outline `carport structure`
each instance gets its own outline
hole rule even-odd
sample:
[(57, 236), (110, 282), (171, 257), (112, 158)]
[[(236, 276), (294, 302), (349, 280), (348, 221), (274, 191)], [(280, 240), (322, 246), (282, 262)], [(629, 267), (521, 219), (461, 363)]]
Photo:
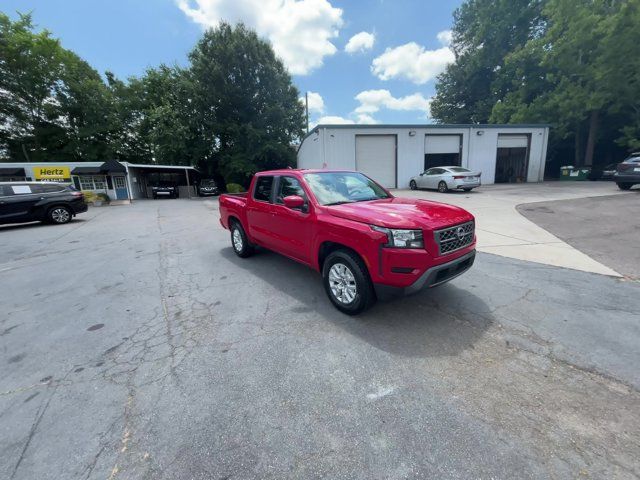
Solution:
[(178, 166), (143, 164), (136, 164), (121, 162), (128, 174), (129, 190), (130, 190), (132, 199), (152, 198), (151, 189), (152, 184), (158, 181), (169, 181), (174, 183), (178, 186), (180, 198), (190, 198), (196, 195), (195, 185), (201, 179), (201, 172), (192, 166)]

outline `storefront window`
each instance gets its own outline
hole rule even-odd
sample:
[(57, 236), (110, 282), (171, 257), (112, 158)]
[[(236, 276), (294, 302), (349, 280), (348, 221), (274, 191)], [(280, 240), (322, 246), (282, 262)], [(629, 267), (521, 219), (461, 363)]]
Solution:
[(104, 176), (79, 176), (80, 190), (106, 190), (106, 182)]

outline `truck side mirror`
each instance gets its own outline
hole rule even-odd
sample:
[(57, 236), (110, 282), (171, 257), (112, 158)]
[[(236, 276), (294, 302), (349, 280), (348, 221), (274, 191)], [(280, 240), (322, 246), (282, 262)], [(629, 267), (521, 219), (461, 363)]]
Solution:
[(292, 195), (283, 198), (284, 205), (288, 208), (293, 209), (300, 209), (304, 206), (305, 202), (305, 200), (300, 196), (296, 195)]

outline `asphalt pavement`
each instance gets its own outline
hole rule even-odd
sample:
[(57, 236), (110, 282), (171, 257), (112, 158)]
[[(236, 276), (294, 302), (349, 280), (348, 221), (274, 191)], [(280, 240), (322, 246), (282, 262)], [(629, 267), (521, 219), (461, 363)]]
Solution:
[(246, 260), (234, 256), (228, 234), (218, 223), (217, 200), (136, 201), (133, 205), (92, 209), (66, 226), (0, 226), (0, 479), (225, 479), (300, 478), (389, 479), (638, 478), (640, 474), (640, 286), (637, 282), (480, 253), (472, 270), (446, 285), (406, 298), (378, 304), (361, 317), (347, 317), (333, 308), (324, 293), (319, 274), (276, 254), (263, 251)]

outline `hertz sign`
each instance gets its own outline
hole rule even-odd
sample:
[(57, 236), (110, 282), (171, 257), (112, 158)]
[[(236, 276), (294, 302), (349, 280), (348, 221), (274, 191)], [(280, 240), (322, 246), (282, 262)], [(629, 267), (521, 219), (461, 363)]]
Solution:
[(47, 166), (43, 167), (33, 167), (34, 176), (36, 180), (45, 181), (54, 181), (61, 180), (70, 179), (70, 167), (66, 166)]

